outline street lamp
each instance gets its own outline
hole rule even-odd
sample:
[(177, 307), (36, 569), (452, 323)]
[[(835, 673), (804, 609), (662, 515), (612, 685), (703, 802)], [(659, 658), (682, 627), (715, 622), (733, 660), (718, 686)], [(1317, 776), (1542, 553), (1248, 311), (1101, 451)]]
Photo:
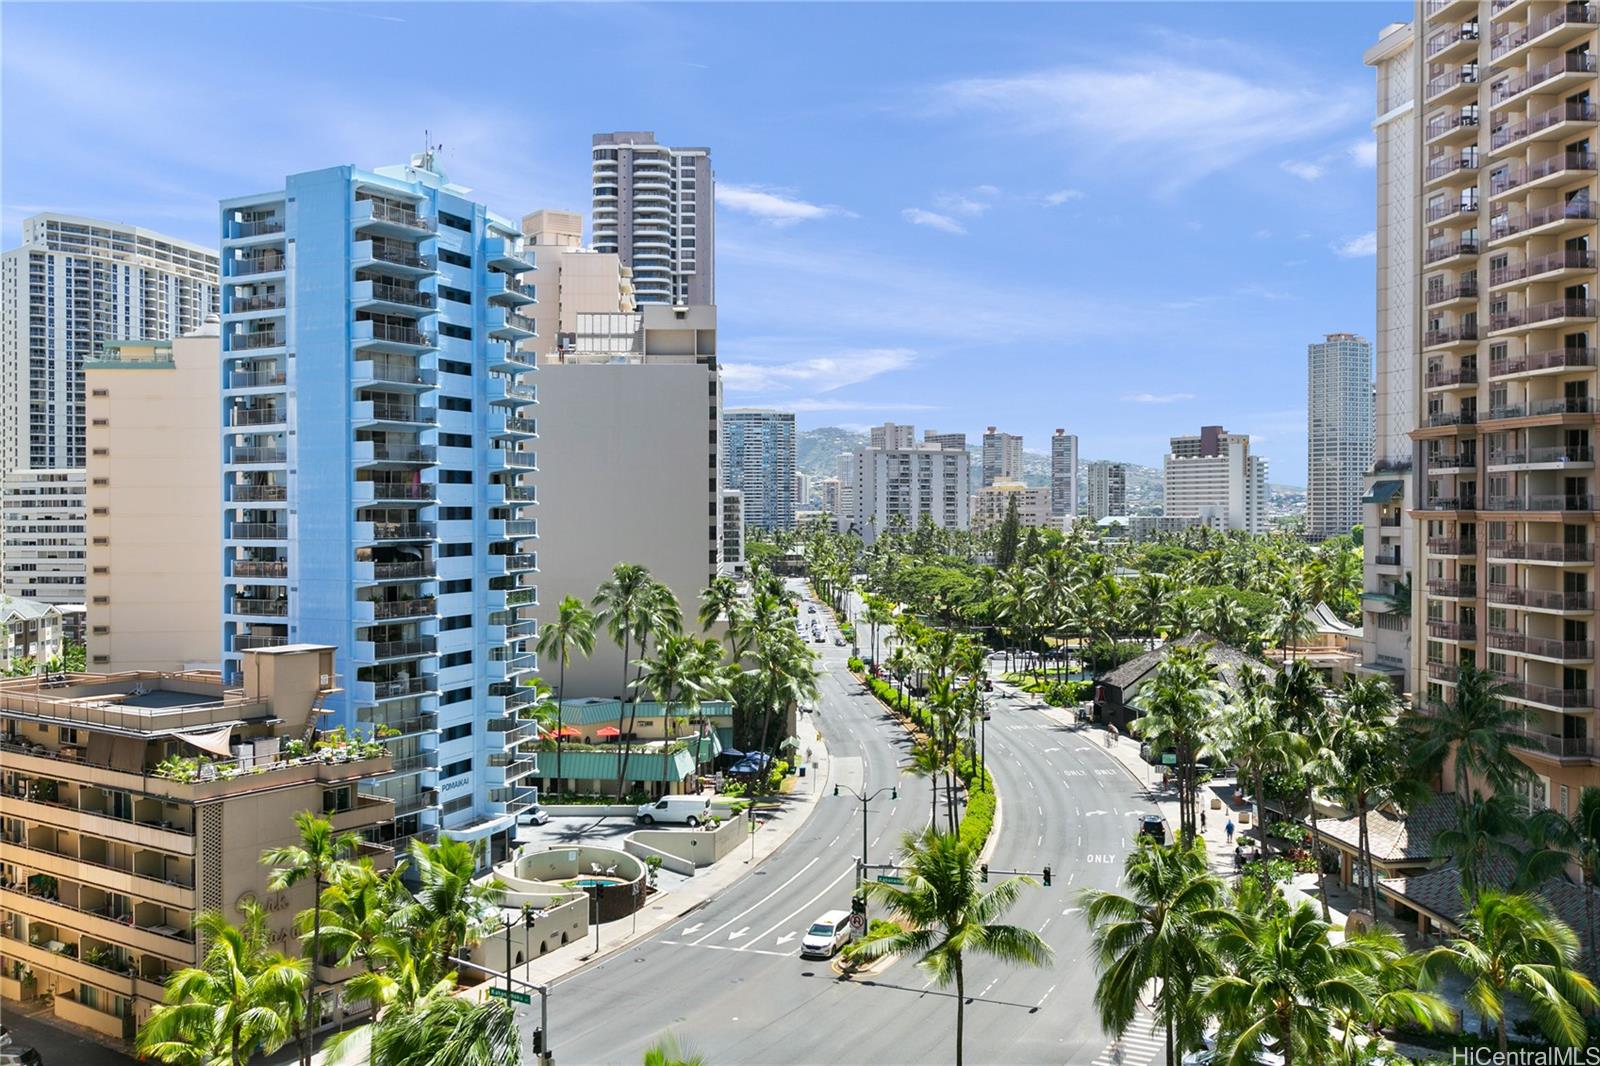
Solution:
[(897, 786), (885, 786), (868, 794), (864, 794), (846, 786), (842, 786), (836, 783), (834, 787), (834, 795), (839, 796), (843, 790), (861, 801), (863, 822), (862, 831), (862, 854), (858, 879), (858, 886), (865, 878), (868, 855), (868, 806), (871, 800), (886, 792), (890, 793), (891, 799), (897, 799)]

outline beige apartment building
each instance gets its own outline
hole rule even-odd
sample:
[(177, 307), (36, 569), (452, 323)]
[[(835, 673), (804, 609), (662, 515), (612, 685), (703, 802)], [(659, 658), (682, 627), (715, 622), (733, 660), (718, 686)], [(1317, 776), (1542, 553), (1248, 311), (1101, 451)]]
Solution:
[(523, 350), (533, 350), (541, 362), (559, 358), (559, 352), (575, 348), (579, 313), (613, 312), (628, 313), (636, 308), (631, 271), (614, 252), (599, 252), (582, 245), (583, 215), (545, 209), (524, 215), (521, 226), (537, 269), (520, 277), (522, 282), (533, 285), (538, 298), (529, 312), (537, 337), (523, 341)]
[(982, 488), (973, 494), (969, 503), (971, 528), (976, 531), (1002, 525), (1014, 499), (1022, 528), (1061, 527), (1065, 517), (1052, 515), (1052, 488), (1030, 488), (1021, 481), (1003, 479)]
[[(46, 684), (31, 678), (0, 681), (0, 998), (9, 1003), (44, 1001), (53, 1017), (112, 1038), (129, 1038), (163, 996), (171, 973), (198, 963), (205, 949), (192, 928), (197, 913), (216, 910), (235, 917), (240, 901), (255, 899), (265, 907), (273, 946), (292, 954), (300, 950), (293, 919), (313, 901), (309, 882), (283, 892), (269, 890), (261, 851), (294, 842), (293, 814), (306, 809), (326, 815), (338, 831), (365, 834), (393, 818), (393, 802), (358, 793), (357, 784), (392, 767), (382, 746), (321, 736), (308, 746), (324, 699), (338, 687), (333, 647), (290, 645), (244, 653), (242, 687), (225, 688), (216, 672), (85, 674)], [(341, 1018), (336, 986), (352, 972), (319, 967), (327, 1022)], [(392, 851), (365, 843), (360, 852), (385, 869), (393, 865)]]
[(88, 667), (98, 672), (167, 671), (220, 665), (221, 528), (219, 326), (210, 320), (198, 330), (179, 339), (112, 343), (85, 364), (88, 467), (86, 471)]
[(1416, 333), (1419, 381), (1415, 427), (1420, 596), (1416, 612), (1427, 624), (1427, 639), (1414, 641), (1414, 666), (1426, 699), (1448, 699), (1460, 664), (1484, 666), (1505, 678), (1509, 700), (1534, 712), (1524, 757), (1537, 774), (1531, 802), (1568, 811), (1582, 785), (1600, 784), (1595, 718), (1595, 538), (1596, 278), (1596, 5), (1538, 0), (1425, 0), (1417, 9), (1416, 127), (1419, 158), (1413, 193), (1421, 208)]

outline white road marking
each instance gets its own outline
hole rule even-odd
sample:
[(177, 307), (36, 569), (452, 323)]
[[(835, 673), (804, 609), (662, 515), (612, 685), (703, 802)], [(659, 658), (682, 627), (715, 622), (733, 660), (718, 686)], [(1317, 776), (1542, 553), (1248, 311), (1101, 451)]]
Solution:
[(1052, 985), (1043, 995), (1036, 1005), (1036, 1007), (1041, 1007), (1050, 994), (1054, 991), (1056, 985)]
[(1070, 886), (1075, 878), (1075, 872), (1070, 874), (1067, 883)]
[(830, 849), (837, 843), (841, 836), (837, 835), (829, 842), (828, 846)]
[(1042, 846), (1043, 839), (1043, 835), (1041, 834), (1038, 839), (1036, 843), (1036, 847)]
[(1042, 805), (1038, 807), (1038, 814), (1042, 817), (1044, 812), (1043, 812)]
[(750, 926), (746, 926), (729, 934), (729, 939), (731, 940), (743, 937), (748, 933)]
[(1095, 810), (1087, 812), (1087, 816), (1090, 817), (1104, 816), (1111, 812), (1104, 810)]
[(1068, 907), (1061, 912), (1064, 917), (1081, 911), (1084, 908), (1076, 907)]
[(752, 944), (765, 938), (788, 923), (791, 919), (805, 910), (834, 888), (840, 880), (852, 875), (855, 871), (854, 864), (846, 869), (837, 877), (827, 885), (822, 888), (818, 893), (786, 915), (771, 927), (758, 934), (751, 942)]
[(694, 925), (687, 927), (682, 930), (680, 935), (690, 935), (702, 928), (704, 923), (695, 923)]
[(798, 935), (791, 931), (776, 941), (776, 946), (781, 946), (793, 940)]
[(982, 991), (979, 995), (981, 996), (986, 996), (993, 987), (997, 983), (998, 979), (996, 978), (989, 983)]
[(1049, 926), (1053, 920), (1053, 916), (1052, 918), (1047, 918), (1039, 930), (1039, 934), (1042, 935)]
[(780, 893), (819, 861), (821, 857), (817, 856), (811, 860), (797, 872), (767, 895), (706, 934), (693, 943), (698, 944), (702, 943), (718, 932), (726, 928), (742, 917), (764, 904)]

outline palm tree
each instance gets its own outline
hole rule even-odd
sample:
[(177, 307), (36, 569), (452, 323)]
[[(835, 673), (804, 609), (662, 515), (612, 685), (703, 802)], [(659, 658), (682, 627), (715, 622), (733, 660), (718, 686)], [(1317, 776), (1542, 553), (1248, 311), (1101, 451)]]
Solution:
[(730, 576), (720, 575), (713, 578), (706, 588), (701, 591), (699, 599), (698, 618), (703, 631), (709, 631), (718, 620), (729, 618), (735, 605), (742, 601), (739, 583)]
[(1200, 1020), (1188, 1009), (1194, 982), (1211, 968), (1204, 917), (1223, 898), (1223, 883), (1208, 870), (1203, 840), (1164, 846), (1142, 837), (1138, 849), (1127, 857), (1123, 871), (1128, 895), (1106, 890), (1086, 890), (1081, 897), (1085, 919), (1092, 930), (1095, 963), (1099, 978), (1093, 999), (1104, 1030), (1120, 1040), (1134, 1022), (1142, 994), (1153, 983), (1159, 984), (1154, 1003), (1165, 1027), (1168, 1065), (1175, 1066), (1183, 1049), (1194, 1044)]
[(429, 995), (411, 1011), (388, 1010), (371, 1031), (372, 1061), (387, 1066), (520, 1066), (519, 1032), (511, 1004), (492, 998), (478, 1003), (447, 993)]
[[(324, 922), (320, 937), (340, 967), (359, 962), (367, 973), (373, 973), (382, 960), (376, 951), (377, 940), (390, 930), (390, 915), (401, 903), (399, 880), (376, 871), (370, 859), (363, 859), (340, 870), (322, 894), (322, 911)], [(370, 1005), (374, 1016), (381, 1004), (374, 1000)], [(302, 934), (310, 931), (302, 927)]]
[[(598, 588), (591, 604), (598, 609), (597, 622), (604, 627), (611, 638), (622, 650), (622, 676), (618, 691), (619, 711), (617, 729), (622, 732), (625, 725), (624, 712), (627, 701), (629, 668), (633, 641), (639, 634), (639, 616), (646, 596), (653, 581), (648, 570), (642, 565), (624, 562), (615, 565), (610, 575)], [(623, 795), (619, 784), (618, 799)]]
[(622, 798), (626, 786), (628, 764), (632, 751), (638, 704), (639, 682), (650, 641), (654, 639), (658, 642), (667, 636), (680, 633), (682, 624), (681, 609), (675, 595), (667, 585), (652, 580), (641, 598), (636, 619), (636, 630), (641, 658), (634, 663), (637, 670), (632, 686), (633, 696), (628, 702), (629, 711), (627, 725), (622, 735), (623, 745), (618, 767), (617, 796)]
[[(1470, 907), (1478, 898), (1485, 885), (1485, 878), (1496, 861), (1507, 863), (1515, 872), (1511, 888), (1532, 889), (1561, 871), (1569, 857), (1560, 847), (1565, 841), (1560, 816), (1544, 811), (1530, 814), (1522, 800), (1507, 792), (1486, 797), (1475, 791), (1471, 800), (1457, 803), (1456, 823), (1438, 833), (1433, 842), (1435, 852), (1449, 857), (1459, 872), (1463, 902)], [(1523, 848), (1524, 839), (1531, 845)]]
[(1587, 1036), (1582, 1013), (1600, 1007), (1595, 985), (1577, 969), (1580, 943), (1571, 928), (1554, 915), (1540, 897), (1486, 889), (1462, 918), (1459, 938), (1430, 950), (1424, 958), (1424, 976), (1434, 981), (1446, 971), (1454, 971), (1467, 981), (1466, 1000), (1481, 1017), (1496, 1023), (1499, 1051), (1507, 1051), (1506, 996), (1515, 996), (1525, 1003), (1552, 1044), (1581, 1047)]
[(416, 869), (419, 886), (412, 900), (399, 917), (399, 927), (413, 930), (442, 966), (462, 948), (478, 942), (488, 929), (498, 926), (498, 905), (503, 895), (503, 886), (497, 879), (474, 880), (483, 841), (468, 843), (443, 834), (435, 844), (415, 839), (411, 846), (411, 865)]
[(913, 776), (926, 777), (930, 783), (931, 800), (930, 815), (930, 826), (937, 824), (937, 808), (939, 792), (939, 776), (945, 772), (946, 762), (943, 752), (933, 738), (924, 736), (913, 741), (910, 764), (906, 767)]
[(646, 1050), (642, 1060), (643, 1066), (705, 1066), (704, 1057), (684, 1049), (674, 1035), (668, 1034)]
[(1355, 936), (1335, 945), (1329, 938), (1330, 927), (1306, 901), (1290, 908), (1275, 891), (1270, 893), (1244, 881), (1232, 907), (1215, 909), (1207, 915), (1214, 927), (1214, 949), (1224, 965), (1221, 974), (1203, 979), (1198, 986), (1201, 1009), (1220, 1020), (1219, 1047), (1228, 1066), (1255, 1062), (1259, 1051), (1269, 1046), (1290, 1066), (1300, 1059), (1324, 1062), (1333, 1044), (1332, 1025), (1338, 1017), (1371, 1017), (1377, 1006), (1377, 986), (1371, 975), (1379, 966), (1378, 945)]
[(873, 596), (866, 599), (866, 608), (861, 619), (866, 622), (870, 628), (873, 665), (875, 669), (879, 665), (878, 654), (878, 634), (880, 626), (887, 625), (893, 621), (894, 615), (888, 604), (878, 597)]
[(903, 838), (905, 886), (896, 886), (874, 881), (863, 884), (866, 895), (880, 899), (902, 927), (891, 933), (868, 937), (849, 948), (850, 957), (868, 959), (904, 954), (918, 956), (918, 964), (940, 988), (955, 983), (957, 1012), (955, 1063), (961, 1066), (964, 1054), (965, 965), (968, 955), (986, 956), (1011, 965), (1046, 966), (1053, 952), (1033, 930), (997, 922), (1020, 896), (1023, 886), (1035, 883), (1028, 877), (1010, 877), (985, 893), (980, 887), (976, 852), (954, 836), (936, 833), (931, 827), (921, 835), (909, 833)]
[[(1329, 919), (1325, 873), (1322, 868), (1320, 830), (1316, 794), (1319, 787), (1331, 781), (1336, 758), (1331, 746), (1331, 724), (1328, 717), (1326, 694), (1319, 674), (1304, 661), (1292, 661), (1285, 664), (1275, 679), (1270, 692), (1279, 720), (1297, 736), (1297, 743), (1292, 753), (1294, 758), (1289, 768), (1305, 781), (1303, 798), (1307, 808), (1311, 834), (1311, 854), (1315, 864), (1323, 922)], [(1258, 826), (1263, 842), (1266, 838), (1266, 825)]]
[(1175, 751), (1180, 808), (1180, 831), (1186, 840), (1192, 840), (1197, 830), (1197, 760), (1209, 753), (1216, 739), (1221, 682), (1217, 666), (1207, 657), (1208, 646), (1188, 644), (1174, 646), (1150, 679), (1140, 684), (1136, 693), (1145, 714), (1133, 722), (1130, 728), (1150, 743), (1153, 751), (1160, 752), (1169, 747)]
[(559, 795), (563, 779), (562, 770), (564, 674), (574, 650), (587, 657), (592, 654), (596, 637), (596, 616), (581, 600), (573, 596), (565, 596), (559, 604), (556, 618), (540, 630), (535, 649), (543, 659), (555, 658), (558, 663), (558, 679), (555, 693), (556, 715), (556, 745), (555, 790)]
[(1311, 600), (1303, 583), (1291, 579), (1281, 588), (1279, 609), (1273, 617), (1270, 628), (1272, 637), (1285, 657), (1292, 660), (1296, 649), (1316, 631), (1315, 624), (1309, 616), (1310, 609), (1315, 605)]
[(1303, 740), (1283, 722), (1270, 685), (1259, 671), (1245, 665), (1241, 670), (1235, 687), (1238, 695), (1221, 732), (1220, 746), (1228, 752), (1238, 772), (1240, 782), (1248, 783), (1255, 810), (1255, 822), (1265, 846), (1265, 791), (1267, 775), (1295, 763), (1299, 758), (1304, 746)]
[(138, 1053), (175, 1066), (244, 1066), (253, 1052), (274, 1052), (291, 1038), (305, 991), (311, 985), (305, 960), (292, 960), (268, 948), (265, 913), (257, 903), (242, 904), (243, 923), (235, 927), (216, 912), (203, 912), (195, 922), (202, 941), (210, 944), (199, 966), (180, 970), (168, 981), (163, 1005), (156, 1007), (136, 1037)]
[(1415, 715), (1409, 720), (1416, 737), (1411, 750), (1420, 769), (1436, 774), (1453, 755), (1454, 769), (1454, 793), (1461, 802), (1470, 799), (1469, 775), (1478, 775), (1495, 793), (1510, 791), (1530, 774), (1527, 768), (1514, 754), (1515, 742), (1533, 715), (1529, 710), (1505, 703), (1501, 698), (1509, 689), (1494, 672), (1463, 664), (1458, 667), (1454, 696), (1450, 701), (1432, 704), (1429, 715)]
[(1334, 726), (1330, 746), (1335, 758), (1334, 782), (1337, 790), (1355, 811), (1358, 824), (1357, 861), (1361, 872), (1359, 888), (1362, 903), (1376, 915), (1377, 899), (1368, 822), (1371, 810), (1390, 801), (1402, 804), (1423, 799), (1427, 788), (1409, 772), (1402, 734), (1394, 728), (1400, 701), (1386, 678), (1353, 679), (1342, 692), (1341, 712)]
[(1369, 954), (1367, 975), (1374, 983), (1370, 1001), (1363, 1004), (1367, 1014), (1341, 1013), (1336, 1024), (1343, 1033), (1341, 1052), (1353, 1065), (1362, 1050), (1383, 1051), (1391, 1050), (1382, 1039), (1382, 1031), (1408, 1026), (1430, 1031), (1451, 1028), (1456, 1014), (1443, 998), (1420, 987), (1423, 954), (1408, 950), (1403, 939), (1397, 932), (1382, 926), (1377, 926), (1357, 935)]
[(274, 868), (268, 879), (268, 887), (275, 891), (284, 891), (305, 880), (310, 880), (314, 887), (310, 949), (311, 966), (307, 985), (300, 1055), (303, 1066), (310, 1066), (314, 1031), (318, 1022), (315, 969), (322, 961), (321, 946), (322, 899), (324, 885), (337, 878), (359, 845), (359, 837), (352, 833), (336, 834), (329, 821), (309, 811), (300, 811), (293, 817), (300, 841), (296, 844), (264, 850), (260, 859), (263, 863)]
[(1600, 876), (1600, 788), (1590, 786), (1582, 790), (1573, 823), (1578, 861), (1583, 874), (1585, 921), (1588, 933), (1589, 960), (1594, 980), (1600, 984), (1600, 941), (1597, 937), (1595, 906), (1596, 881)]

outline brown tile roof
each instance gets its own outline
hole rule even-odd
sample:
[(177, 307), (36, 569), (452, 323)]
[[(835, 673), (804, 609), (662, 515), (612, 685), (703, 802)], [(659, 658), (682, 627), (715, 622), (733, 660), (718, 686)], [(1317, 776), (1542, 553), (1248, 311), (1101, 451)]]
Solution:
[(1196, 632), (1157, 648), (1125, 663), (1101, 679), (1102, 683), (1118, 687), (1124, 692), (1124, 704), (1129, 689), (1155, 671), (1175, 647), (1210, 643), (1207, 658), (1220, 667), (1224, 682), (1232, 686), (1241, 667), (1249, 665), (1263, 672), (1269, 680), (1276, 677), (1278, 671), (1270, 665), (1254, 658), (1234, 647), (1218, 642), (1208, 634)]
[[(1402, 816), (1380, 811), (1369, 812), (1367, 821), (1369, 841), (1373, 859), (1378, 862), (1388, 864), (1399, 862), (1425, 862), (1435, 857), (1433, 842), (1440, 831), (1454, 826), (1457, 820), (1455, 800), (1448, 794), (1439, 794)], [(1353, 816), (1343, 819), (1320, 822), (1319, 831), (1355, 850), (1358, 846), (1359, 820)]]
[[(1415, 876), (1380, 880), (1379, 886), (1384, 895), (1443, 920), (1454, 931), (1454, 919), (1463, 909), (1459, 869), (1453, 865), (1447, 865)], [(1594, 899), (1596, 907), (1600, 909), (1600, 891), (1571, 882), (1564, 877), (1554, 877), (1540, 885), (1538, 891), (1555, 912), (1578, 936), (1585, 958), (1595, 948), (1590, 942), (1586, 923), (1585, 900), (1586, 893)], [(1514, 879), (1514, 867), (1503, 856), (1493, 856), (1489, 861), (1484, 884), (1502, 888), (1508, 887)]]

